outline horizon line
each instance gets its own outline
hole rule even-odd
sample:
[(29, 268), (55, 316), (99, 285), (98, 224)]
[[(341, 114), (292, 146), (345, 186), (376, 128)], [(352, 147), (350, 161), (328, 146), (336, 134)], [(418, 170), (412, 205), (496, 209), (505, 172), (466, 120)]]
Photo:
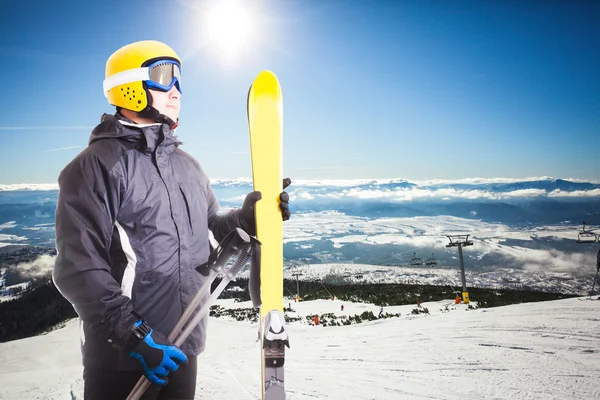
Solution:
[[(328, 178), (318, 179), (300, 179), (292, 180), (292, 184), (305, 185), (314, 184), (336, 186), (348, 186), (366, 184), (410, 183), (420, 186), (426, 186), (438, 184), (469, 184), (474, 185), (511, 183), (541, 181), (554, 181), (558, 180), (576, 183), (581, 183), (600, 184), (600, 181), (589, 180), (577, 178), (558, 178), (546, 176), (540, 177), (514, 178), (504, 178), (500, 177), (490, 178), (473, 177), (475, 178), (443, 179), (414, 180), (403, 178), (346, 178), (332, 179)], [(18, 183), (14, 184), (0, 184), (0, 191), (47, 191), (58, 190), (58, 183)], [(253, 178), (247, 177), (240, 177), (236, 178), (214, 178), (210, 180), (213, 185), (230, 182), (251, 183)]]

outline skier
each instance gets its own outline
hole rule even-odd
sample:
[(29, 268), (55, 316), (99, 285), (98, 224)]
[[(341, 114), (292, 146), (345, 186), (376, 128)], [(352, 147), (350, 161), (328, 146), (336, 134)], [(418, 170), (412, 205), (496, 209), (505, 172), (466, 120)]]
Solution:
[[(207, 261), (211, 245), (210, 232), (218, 243), (237, 226), (255, 236), (254, 204), (261, 199), (260, 191), (247, 194), (242, 207), (219, 215), (219, 204), (205, 172), (193, 157), (179, 148), (182, 143), (174, 135), (179, 119), (181, 94), (180, 59), (168, 45), (155, 41), (140, 41), (123, 46), (107, 59), (104, 92), (110, 104), (116, 107), (115, 115), (104, 114), (90, 136), (88, 146), (61, 171), (59, 178), (59, 195), (55, 217), (57, 256), (53, 271), (53, 281), (63, 296), (71, 302), (80, 319), (81, 345), (85, 399), (125, 399), (143, 374), (154, 384), (148, 391), (152, 398), (193, 399), (195, 395), (198, 356), (205, 348), (208, 318), (204, 318), (179, 349), (168, 341), (167, 337), (206, 278), (196, 272), (195, 267)], [(285, 191), (279, 195), (283, 221), (290, 218), (289, 197)], [(286, 178), (284, 188), (292, 182)]]
[(378, 318), (382, 318), (383, 314), (383, 307), (381, 307), (379, 313)]

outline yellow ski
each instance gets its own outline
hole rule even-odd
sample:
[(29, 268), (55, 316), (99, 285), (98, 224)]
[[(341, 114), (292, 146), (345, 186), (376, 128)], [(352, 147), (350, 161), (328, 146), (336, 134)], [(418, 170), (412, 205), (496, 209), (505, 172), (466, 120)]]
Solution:
[(259, 332), (261, 341), (262, 400), (285, 400), (284, 375), (285, 345), (289, 347), (283, 312), (283, 222), (279, 205), (279, 196), (282, 191), (282, 157), (283, 111), (282, 92), (277, 78), (271, 71), (262, 71), (255, 79), (248, 93), (247, 109), (251, 151), (253, 190), (262, 192), (262, 199), (255, 204), (257, 238), (261, 243), (260, 270), (260, 295), (261, 299)]

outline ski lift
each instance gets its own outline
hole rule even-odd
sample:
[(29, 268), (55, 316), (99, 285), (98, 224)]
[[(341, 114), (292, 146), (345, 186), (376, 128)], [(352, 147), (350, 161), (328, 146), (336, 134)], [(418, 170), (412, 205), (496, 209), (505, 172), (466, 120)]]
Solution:
[(413, 257), (410, 262), (410, 265), (414, 267), (419, 267), (423, 265), (423, 261), (421, 258), (417, 258), (416, 256), (416, 252), (415, 252)]
[(433, 267), (437, 266), (437, 260), (435, 258), (433, 253), (432, 252), (432, 257), (427, 259), (425, 262), (425, 265), (431, 267)]
[(594, 233), (589, 230), (586, 230), (586, 227), (587, 223), (583, 221), (583, 227), (582, 231), (579, 232), (578, 236), (577, 243), (593, 243), (597, 241), (598, 241), (598, 235)]

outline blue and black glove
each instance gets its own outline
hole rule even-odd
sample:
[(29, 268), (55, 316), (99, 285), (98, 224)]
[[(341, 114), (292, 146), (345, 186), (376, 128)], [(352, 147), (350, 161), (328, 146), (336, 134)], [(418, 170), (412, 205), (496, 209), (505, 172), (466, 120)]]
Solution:
[[(151, 329), (146, 335), (133, 349), (128, 355), (137, 359), (142, 365), (144, 369), (144, 373), (150, 382), (162, 385), (166, 384), (166, 378), (169, 372), (176, 371), (179, 367), (178, 363), (187, 363), (188, 360), (185, 354), (177, 347), (168, 341), (168, 339), (158, 332)], [(135, 324), (141, 324), (143, 321), (139, 321)]]
[[(138, 360), (141, 364), (144, 370), (144, 374), (150, 382), (162, 385), (167, 385), (167, 379), (166, 378), (170, 371), (176, 371), (181, 363), (187, 363), (187, 357), (178, 347), (173, 345), (165, 336), (151, 328), (143, 321), (139, 315), (135, 314), (139, 319), (124, 332), (116, 332), (109, 341), (116, 347), (130, 356)], [(129, 324), (136, 320), (129, 319)]]
[[(262, 199), (262, 193), (259, 191), (253, 191), (246, 196), (243, 205), (239, 211), (238, 217), (240, 222), (240, 227), (246, 231), (249, 235), (256, 236), (255, 206), (256, 202)], [(283, 222), (290, 219), (291, 213), (289, 209), (289, 194), (283, 190), (280, 195), (280, 201), (279, 206), (281, 210)], [(283, 189), (287, 188), (291, 183), (290, 177), (283, 179)]]

